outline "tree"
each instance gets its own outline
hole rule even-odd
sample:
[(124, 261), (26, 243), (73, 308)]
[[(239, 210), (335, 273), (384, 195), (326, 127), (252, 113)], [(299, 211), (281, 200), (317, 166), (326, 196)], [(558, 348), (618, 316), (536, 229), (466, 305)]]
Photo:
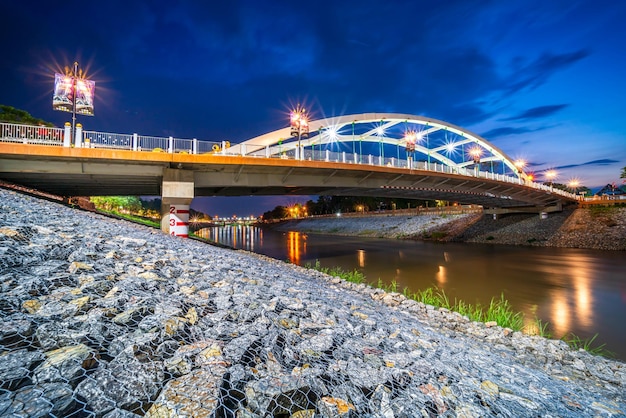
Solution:
[(267, 221), (275, 219), (281, 219), (285, 216), (286, 210), (287, 209), (283, 206), (278, 205), (280, 206), (276, 206), (273, 210), (263, 213), (262, 218)]
[(96, 208), (114, 212), (138, 213), (142, 208), (142, 204), (138, 197), (134, 196), (92, 196), (91, 201), (95, 204)]
[[(623, 167), (622, 170), (620, 177), (621, 178), (626, 179), (626, 167)], [(626, 183), (626, 180), (625, 181)]]
[(0, 105), (0, 122), (18, 123), (31, 125), (46, 126), (53, 127), (54, 124), (45, 121), (41, 119), (36, 118), (32, 116), (26, 111), (17, 109), (13, 107), (5, 105)]

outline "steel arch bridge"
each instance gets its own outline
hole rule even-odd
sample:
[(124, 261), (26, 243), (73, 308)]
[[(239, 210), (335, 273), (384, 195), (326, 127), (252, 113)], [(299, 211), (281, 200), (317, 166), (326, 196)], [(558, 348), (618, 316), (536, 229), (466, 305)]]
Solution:
[(0, 122), (0, 179), (62, 196), (91, 195), (96, 189), (100, 195), (160, 195), (165, 199), (191, 199), (197, 196), (286, 195), (327, 195), (364, 196), (452, 201), (464, 204), (477, 204), (487, 208), (506, 208), (541, 212), (560, 209), (563, 205), (578, 202), (578, 197), (574, 194), (535, 182), (510, 158), (483, 138), (463, 128), (434, 119), (407, 114), (367, 113), (311, 121), (307, 136), (292, 136), (292, 127), (284, 128), (232, 145), (226, 141), (221, 142), (77, 130), (73, 138), (68, 124), (65, 128), (50, 128)]
[(282, 156), (286, 158), (300, 160), (321, 160), (343, 162), (366, 163), (391, 166), (409, 165), (413, 164), (415, 168), (429, 168), (430, 164), (442, 164), (456, 171), (474, 166), (483, 171), (518, 177), (521, 181), (532, 180), (523, 170), (523, 162), (513, 160), (501, 150), (480, 136), (461, 127), (439, 120), (415, 115), (387, 113), (365, 113), (322, 119), (309, 122), (309, 134), (305, 137), (298, 138), (291, 135), (292, 130), (288, 127), (255, 137), (234, 146), (227, 151), (241, 155), (272, 157)]

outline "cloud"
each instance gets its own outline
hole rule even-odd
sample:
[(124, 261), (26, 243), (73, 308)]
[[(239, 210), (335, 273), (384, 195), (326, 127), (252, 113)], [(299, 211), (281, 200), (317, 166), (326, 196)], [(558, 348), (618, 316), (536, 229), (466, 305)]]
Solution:
[(552, 115), (569, 106), (569, 104), (557, 104), (555, 105), (550, 105), (540, 106), (528, 109), (521, 113), (517, 115), (502, 119), (499, 120), (503, 121), (526, 121), (524, 120), (543, 118)]
[(612, 165), (618, 163), (620, 163), (620, 161), (611, 159), (601, 159), (597, 160), (589, 161), (584, 163), (567, 165), (556, 167), (556, 169), (564, 169), (575, 168), (585, 166), (607, 166)]
[(488, 131), (480, 135), (484, 138), (491, 140), (507, 136), (523, 134), (535, 131), (539, 129), (533, 129), (525, 127), (503, 127), (499, 128), (496, 128)]
[(506, 84), (504, 90), (507, 95), (515, 93), (525, 89), (532, 90), (542, 85), (556, 72), (566, 68), (585, 58), (591, 54), (587, 49), (581, 49), (573, 52), (560, 54), (549, 53), (545, 53), (529, 64), (520, 68), (515, 68), (512, 75)]

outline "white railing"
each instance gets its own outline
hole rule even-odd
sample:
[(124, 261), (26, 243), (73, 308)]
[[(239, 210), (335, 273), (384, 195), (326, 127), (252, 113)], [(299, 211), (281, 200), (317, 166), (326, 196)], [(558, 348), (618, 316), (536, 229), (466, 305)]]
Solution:
[(420, 170), (494, 180), (502, 182), (517, 184), (579, 200), (581, 196), (543, 184), (523, 180), (517, 176), (512, 176), (462, 167), (453, 167), (434, 162), (415, 161), (411, 158), (405, 159), (372, 155), (361, 155), (351, 152), (339, 152), (318, 148), (303, 148), (300, 156), (293, 144), (279, 144), (268, 146), (248, 144), (249, 153), (244, 145), (232, 149), (227, 141), (216, 142), (193, 139), (168, 138), (133, 134), (122, 134), (88, 131), (77, 128), (75, 138), (71, 139), (69, 124), (62, 128), (47, 127), (8, 123), (0, 123), (0, 142), (6, 142), (89, 148), (102, 148), (171, 153), (204, 154), (239, 156), (254, 158), (276, 158), (367, 165), (372, 165)]
[(133, 135), (110, 133), (91, 131), (83, 131), (83, 135), (82, 142), (84, 147), (89, 148), (100, 148), (123, 149), (132, 149), (133, 141)]
[(41, 126), (37, 126), (9, 123), (2, 123), (0, 126), (0, 140), (4, 142), (9, 142), (29, 144), (37, 144), (61, 146), (63, 145), (64, 133), (64, 129), (60, 128)]

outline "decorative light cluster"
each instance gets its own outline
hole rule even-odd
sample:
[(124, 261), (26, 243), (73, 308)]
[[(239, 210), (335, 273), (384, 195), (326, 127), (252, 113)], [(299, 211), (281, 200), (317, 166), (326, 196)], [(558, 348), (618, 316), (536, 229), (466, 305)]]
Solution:
[(309, 128), (308, 117), (304, 108), (299, 107), (292, 111), (290, 115), (290, 119), (291, 133), (292, 136), (308, 136), (309, 132)]

